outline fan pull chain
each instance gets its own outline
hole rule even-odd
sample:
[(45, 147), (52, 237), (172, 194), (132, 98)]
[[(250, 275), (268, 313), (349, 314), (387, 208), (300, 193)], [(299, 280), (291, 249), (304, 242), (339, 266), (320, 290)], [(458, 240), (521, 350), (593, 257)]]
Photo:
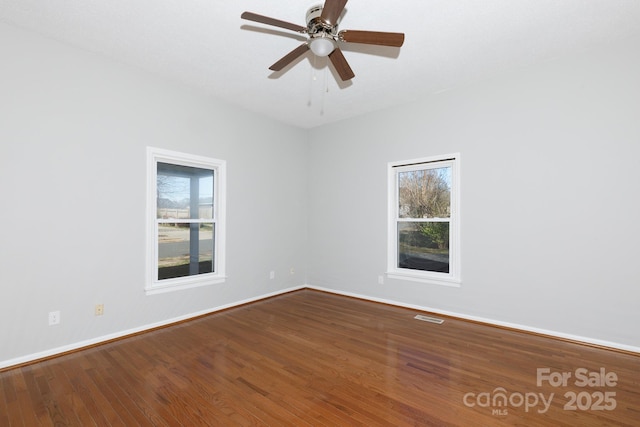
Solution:
[(324, 68), (324, 87), (322, 88), (321, 103), (321, 108), (320, 115), (324, 115), (325, 99), (325, 94), (329, 92), (328, 85), (328, 63)]
[(313, 78), (312, 76), (313, 81), (316, 81), (317, 79), (316, 71), (317, 69), (317, 56), (315, 55), (313, 55), (313, 59), (312, 72)]
[(317, 59), (315, 55), (313, 55), (312, 66), (311, 65), (310, 75), (309, 86), (308, 97), (308, 101), (307, 106), (310, 107), (313, 105), (312, 99), (313, 97), (313, 90), (314, 82), (316, 79), (316, 61)]

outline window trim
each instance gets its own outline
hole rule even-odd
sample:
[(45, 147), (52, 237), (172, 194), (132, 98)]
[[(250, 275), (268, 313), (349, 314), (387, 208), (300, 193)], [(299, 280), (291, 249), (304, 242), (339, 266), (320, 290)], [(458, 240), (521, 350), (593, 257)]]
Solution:
[[(217, 284), (225, 282), (226, 224), (226, 161), (212, 158), (152, 147), (147, 147), (147, 205), (146, 220), (147, 224), (146, 249), (147, 255), (146, 268), (145, 293), (148, 295)], [(157, 248), (158, 224), (156, 220), (157, 208), (157, 165), (160, 162), (197, 168), (210, 169), (214, 171), (214, 220), (215, 226), (214, 251), (214, 257), (215, 272), (183, 277), (158, 280), (158, 255)]]
[[(401, 161), (389, 162), (387, 167), (388, 177), (388, 215), (387, 226), (388, 230), (387, 249), (387, 269), (386, 274), (388, 278), (433, 284), (452, 287), (460, 287), (462, 282), (461, 277), (461, 250), (460, 227), (460, 153), (419, 158)], [(402, 268), (398, 268), (398, 239), (397, 235), (398, 213), (398, 171), (400, 167), (409, 166), (417, 166), (430, 163), (441, 163), (449, 161), (452, 168), (451, 205), (451, 214), (449, 219), (450, 229), (450, 266), (449, 273), (432, 272)]]

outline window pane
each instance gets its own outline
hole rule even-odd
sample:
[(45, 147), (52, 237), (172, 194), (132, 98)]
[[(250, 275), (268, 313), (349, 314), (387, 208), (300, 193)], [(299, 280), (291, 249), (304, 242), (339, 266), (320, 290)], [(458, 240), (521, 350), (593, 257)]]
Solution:
[(402, 268), (445, 273), (449, 273), (449, 222), (398, 222), (398, 268)]
[(157, 176), (157, 218), (164, 219), (213, 219), (213, 170), (162, 163), (158, 163)]
[(181, 277), (214, 272), (214, 242), (215, 224), (211, 223), (197, 224), (198, 223), (187, 224), (183, 223), (171, 224), (158, 224), (158, 280), (163, 279)]
[(406, 171), (398, 172), (398, 218), (449, 218), (451, 214), (450, 199), (451, 201), (451, 167), (438, 168)]
[(207, 171), (211, 173), (200, 177), (199, 188), (199, 203), (198, 214), (197, 218), (202, 219), (214, 219), (213, 204), (213, 179), (214, 181), (213, 171)]

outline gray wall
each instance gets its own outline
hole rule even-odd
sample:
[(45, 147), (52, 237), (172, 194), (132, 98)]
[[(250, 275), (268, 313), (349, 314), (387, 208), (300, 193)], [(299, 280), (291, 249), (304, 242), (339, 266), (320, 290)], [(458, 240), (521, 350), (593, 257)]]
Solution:
[[(5, 25), (0, 25), (0, 172), (1, 191), (0, 230), (0, 367), (54, 350), (159, 323), (305, 284), (307, 203), (306, 178), (307, 133), (234, 108), (136, 70)], [(228, 181), (227, 280), (226, 284), (150, 296), (143, 294), (145, 275), (145, 223), (146, 145), (227, 160)], [(61, 325), (48, 327), (48, 311), (61, 310)], [(105, 303), (105, 316), (94, 317), (94, 304)], [(274, 280), (268, 279), (271, 270), (277, 272)]]
[[(321, 288), (450, 313), (601, 343), (640, 347), (640, 271), (638, 267), (640, 220), (640, 41), (630, 39), (627, 44), (557, 59), (533, 68), (436, 95), (422, 102), (372, 114), (322, 128), (322, 133), (310, 133), (310, 182), (309, 285)], [(461, 152), (462, 287), (454, 288), (390, 279), (377, 284), (386, 267), (386, 162)]]

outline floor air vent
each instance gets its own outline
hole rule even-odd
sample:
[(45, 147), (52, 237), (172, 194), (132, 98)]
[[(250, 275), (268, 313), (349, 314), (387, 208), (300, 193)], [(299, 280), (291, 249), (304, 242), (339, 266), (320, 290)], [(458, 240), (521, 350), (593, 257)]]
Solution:
[(432, 317), (421, 315), (417, 315), (413, 318), (423, 321), (437, 324), (441, 324), (445, 321), (442, 319), (440, 319)]

